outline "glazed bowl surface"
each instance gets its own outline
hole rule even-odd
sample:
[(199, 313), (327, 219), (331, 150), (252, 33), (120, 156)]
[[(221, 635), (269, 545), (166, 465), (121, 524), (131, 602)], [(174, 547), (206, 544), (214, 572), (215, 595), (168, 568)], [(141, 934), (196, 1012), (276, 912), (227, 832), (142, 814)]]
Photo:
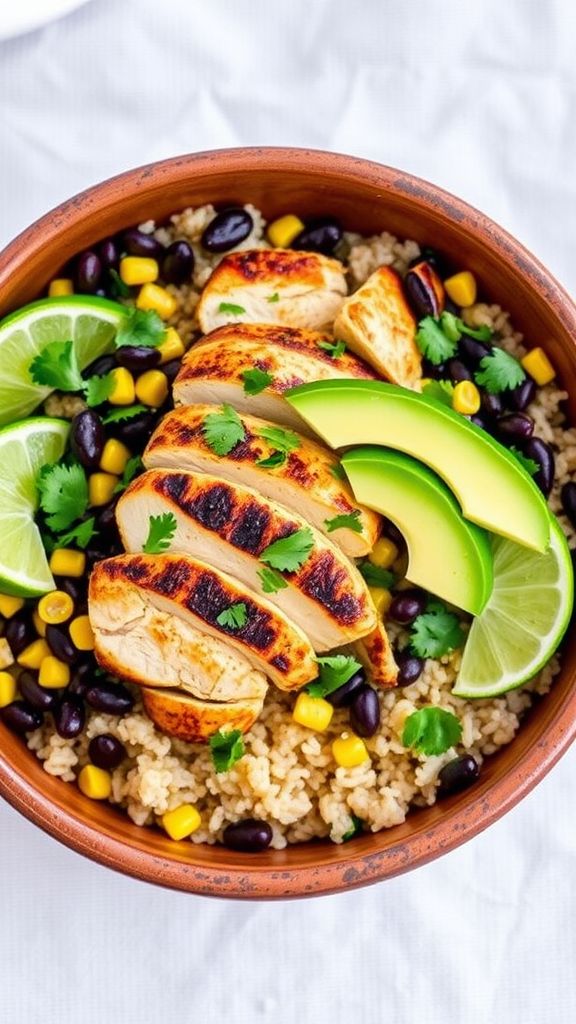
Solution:
[[(27, 229), (0, 254), (0, 317), (40, 295), (54, 274), (71, 256), (109, 234), (150, 218), (160, 221), (187, 206), (253, 203), (268, 220), (291, 211), (303, 218), (335, 214), (347, 228), (368, 236), (384, 230), (441, 249), (475, 274), (481, 293), (510, 311), (515, 325), (534, 344), (543, 345), (557, 370), (560, 383), (569, 393), (569, 412), (573, 423), (576, 415), (576, 308), (564, 290), (532, 255), (487, 217), (437, 187), (398, 170), (348, 156), (298, 149), (253, 148), (215, 151), (184, 156), (129, 171), (68, 200)], [(562, 668), (549, 694), (534, 705), (513, 742), (485, 762), (477, 785), (432, 807), (411, 812), (405, 824), (340, 845), (320, 841), (254, 855), (235, 853), (223, 847), (173, 842), (159, 830), (135, 827), (124, 813), (86, 798), (74, 787), (48, 775), (18, 737), (0, 726), (0, 793), (24, 815), (67, 846), (111, 868), (148, 881), (191, 893), (248, 899), (281, 898), (327, 893), (372, 883), (422, 865), (470, 839), (510, 809), (542, 779), (568, 747), (576, 733), (576, 639), (570, 634), (564, 645)]]

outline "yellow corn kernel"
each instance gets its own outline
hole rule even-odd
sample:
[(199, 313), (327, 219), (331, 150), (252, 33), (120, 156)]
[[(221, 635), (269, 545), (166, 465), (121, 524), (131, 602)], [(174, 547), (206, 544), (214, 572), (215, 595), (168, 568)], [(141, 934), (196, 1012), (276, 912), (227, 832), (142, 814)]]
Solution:
[(45, 637), (46, 633), (46, 623), (41, 619), (39, 614), (37, 608), (33, 612), (33, 621), (36, 631), (40, 637)]
[(473, 415), (477, 413), (480, 408), (481, 402), (480, 394), (475, 384), (472, 381), (464, 380), (457, 383), (454, 388), (452, 399), (452, 406), (455, 411), (464, 415)]
[(376, 543), (372, 551), (368, 556), (370, 562), (380, 568), (387, 569), (391, 567), (398, 557), (399, 552), (395, 544), (389, 538), (381, 537)]
[(38, 681), (40, 685), (46, 688), (53, 688), (57, 689), (68, 686), (70, 679), (70, 669), (68, 665), (50, 654), (44, 657), (40, 665)]
[(0, 594), (0, 614), (8, 619), (18, 612), (24, 605), (24, 600), (21, 598), (3, 594)]
[(110, 796), (112, 789), (112, 779), (110, 773), (103, 769), (91, 764), (87, 764), (81, 770), (77, 778), (78, 786), (82, 793), (88, 797), (95, 800), (106, 800)]
[(60, 624), (66, 622), (71, 616), (74, 610), (74, 603), (70, 595), (63, 591), (55, 590), (43, 596), (38, 603), (37, 609), (40, 620), (46, 624)]
[(461, 271), (444, 281), (444, 287), (450, 299), (457, 305), (461, 307), (468, 307), (475, 303), (477, 295), (477, 288), (476, 281), (473, 275), (470, 271)]
[(149, 370), (144, 373), (137, 379), (135, 388), (137, 399), (144, 404), (156, 408), (162, 405), (168, 394), (168, 381), (166, 375), (159, 370)]
[(304, 228), (304, 224), (295, 214), (287, 214), (273, 221), (268, 227), (267, 232), (268, 238), (272, 245), (279, 248), (287, 248)]
[(89, 497), (89, 503), (93, 506), (102, 506), (107, 504), (111, 501), (115, 488), (119, 481), (118, 476), (112, 474), (101, 472), (97, 472), (90, 475), (88, 483)]
[(162, 817), (162, 824), (165, 830), (171, 839), (175, 841), (181, 840), (187, 837), (197, 830), (201, 823), (201, 817), (196, 807), (190, 804), (184, 804), (173, 810), (165, 813)]
[(100, 463), (100, 469), (106, 473), (120, 475), (122, 474), (131, 455), (129, 449), (121, 442), (115, 438), (111, 438), (105, 443)]
[(94, 636), (88, 615), (82, 615), (73, 619), (69, 626), (69, 633), (73, 643), (78, 650), (85, 651), (90, 651), (94, 649)]
[(153, 283), (145, 283), (141, 289), (136, 300), (136, 305), (139, 309), (146, 310), (152, 310), (158, 314), (163, 320), (167, 320), (171, 318), (178, 307), (178, 300), (166, 289)]
[(392, 594), (388, 589), (380, 587), (368, 587), (377, 612), (383, 618), (388, 611), (392, 602)]
[(540, 387), (551, 382), (556, 375), (554, 368), (543, 349), (540, 346), (531, 350), (521, 361), (523, 367)]
[(6, 707), (15, 700), (17, 688), (15, 679), (8, 671), (0, 671), (0, 708)]
[(72, 295), (74, 292), (73, 282), (69, 279), (54, 279), (49, 283), (48, 293), (49, 297), (58, 297)]
[(0, 670), (7, 668), (14, 664), (14, 657), (8, 641), (5, 637), (0, 637)]
[(111, 371), (110, 376), (112, 380), (112, 389), (108, 398), (109, 404), (121, 406), (134, 404), (135, 392), (134, 380), (128, 369), (124, 367), (119, 367)]
[(158, 263), (155, 259), (144, 257), (126, 256), (120, 262), (120, 266), (119, 270), (121, 279), (126, 285), (131, 286), (142, 285), (156, 281), (159, 275), (159, 268)]
[(54, 550), (50, 558), (49, 565), (53, 574), (57, 576), (64, 576), (81, 577), (84, 573), (86, 565), (86, 556), (84, 552), (78, 550), (66, 548)]
[(166, 330), (165, 339), (157, 349), (161, 357), (161, 365), (174, 359), (181, 358), (185, 351), (185, 347), (178, 332), (172, 326)]
[(340, 737), (333, 741), (332, 746), (332, 752), (335, 760), (340, 767), (349, 768), (355, 767), (363, 763), (369, 758), (369, 754), (365, 744), (361, 738), (357, 735), (344, 732)]
[(50, 650), (45, 639), (39, 638), (30, 644), (18, 655), (17, 660), (18, 664), (26, 668), (37, 670), (39, 669), (44, 659), (50, 655)]
[(314, 697), (302, 691), (298, 696), (292, 714), (293, 720), (299, 724), (305, 727), (315, 731), (321, 732), (328, 728), (333, 715), (334, 708), (329, 702), (319, 697)]

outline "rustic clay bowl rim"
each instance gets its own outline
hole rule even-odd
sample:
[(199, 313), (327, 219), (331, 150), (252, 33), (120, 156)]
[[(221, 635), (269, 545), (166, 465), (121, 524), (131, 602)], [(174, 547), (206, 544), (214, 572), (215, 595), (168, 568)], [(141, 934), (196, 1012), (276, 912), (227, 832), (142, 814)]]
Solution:
[[(412, 812), (410, 835), (379, 850), (378, 835), (366, 836), (340, 847), (322, 842), (306, 845), (315, 852), (298, 865), (298, 847), (267, 853), (265, 859), (218, 850), (215, 864), (196, 858), (194, 844), (172, 844), (170, 856), (154, 853), (142, 839), (148, 830), (115, 831), (115, 812), (106, 811), (96, 826), (94, 816), (53, 800), (0, 754), (0, 794), (23, 815), (70, 848), (106, 866), (149, 882), (197, 894), (254, 899), (278, 898), (330, 893), (375, 882), (421, 865), (457, 847), (488, 827), (529, 793), (562, 756), (576, 736), (576, 687), (569, 685), (537, 743), (524, 752), (502, 779), (482, 781), (459, 797), (449, 799), (429, 825), (427, 816)], [(374, 189), (375, 195), (401, 195), (422, 210), (433, 210), (437, 219), (461, 225), (497, 258), (515, 267), (562, 327), (561, 334), (576, 337), (576, 308), (566, 292), (531, 254), (509, 234), (477, 210), (438, 187), (405, 172), (354, 157), (312, 150), (267, 147), (219, 150), (178, 157), (128, 171), (91, 188), (58, 206), (22, 233), (0, 255), (0, 287), (32, 265), (39, 247), (55, 246), (62, 231), (107, 205), (122, 210), (122, 201), (140, 187), (183, 184), (192, 177), (216, 173), (225, 164), (239, 171), (266, 170), (277, 174), (297, 168), (324, 181), (359, 182)]]

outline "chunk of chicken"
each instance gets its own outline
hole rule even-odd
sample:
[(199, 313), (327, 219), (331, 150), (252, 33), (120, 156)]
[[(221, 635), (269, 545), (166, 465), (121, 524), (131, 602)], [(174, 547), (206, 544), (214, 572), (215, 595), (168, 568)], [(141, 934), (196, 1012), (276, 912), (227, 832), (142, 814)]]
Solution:
[(395, 661), (385, 626), (379, 621), (374, 630), (361, 639), (355, 642), (352, 646), (353, 651), (365, 668), (374, 684), (386, 688), (394, 687), (397, 683), (398, 667)]
[(235, 321), (277, 324), (314, 329), (320, 329), (331, 326), (347, 292), (344, 270), (340, 262), (317, 253), (277, 249), (255, 249), (234, 252), (224, 257), (213, 272), (203, 290), (197, 309), (197, 315), (201, 330), (207, 333), (218, 327)]
[(142, 693), (144, 707), (149, 717), (163, 732), (188, 742), (205, 742), (221, 728), (228, 730), (237, 729), (245, 734), (261, 713), (263, 702), (258, 699), (248, 699), (227, 704), (197, 700), (177, 690), (163, 690), (144, 687)]
[(335, 336), (344, 340), (353, 351), (364, 359), (387, 380), (407, 388), (418, 390), (421, 377), (421, 355), (416, 343), (416, 322), (404, 295), (401, 279), (392, 268), (383, 266), (377, 269), (358, 290), (344, 302), (334, 323)]
[(140, 551), (146, 539), (150, 516), (174, 515), (177, 526), (171, 541), (171, 548), (203, 559), (222, 571), (228, 571), (253, 590), (261, 592), (262, 584), (259, 574), (265, 566), (260, 557), (269, 546), (303, 529), (309, 530), (311, 548), (300, 568), (284, 573), (285, 587), (267, 595), (269, 599), (306, 633), (316, 651), (325, 651), (352, 641), (370, 632), (376, 624), (375, 610), (366, 585), (358, 570), (337, 547), (300, 517), (250, 489), (210, 475), (164, 470), (149, 470), (131, 483), (117, 504), (116, 515), (123, 544), (130, 551)]
[[(213, 331), (187, 352), (173, 386), (173, 395), (176, 406), (203, 403), (228, 403), (239, 411), (256, 415), (310, 436), (311, 430), (282, 397), (286, 390), (299, 384), (327, 379), (378, 379), (376, 374), (358, 358), (346, 352), (338, 358), (334, 358), (319, 344), (331, 341), (328, 337), (316, 332), (259, 324), (235, 324)], [(242, 374), (255, 369), (263, 371), (272, 378), (258, 394), (248, 394)]]
[[(258, 464), (274, 452), (274, 443), (262, 436), (262, 431), (274, 430), (275, 424), (244, 413), (241, 417), (245, 437), (226, 455), (217, 455), (205, 439), (203, 428), (205, 418), (216, 410), (213, 405), (183, 406), (168, 413), (159, 424), (143, 454), (144, 465), (148, 468), (162, 468), (197, 471), (215, 474), (228, 481), (253, 487), (261, 494), (295, 511), (317, 529), (326, 534), (350, 557), (361, 557), (371, 551), (380, 533), (381, 517), (376, 513), (357, 504), (347, 481), (339, 476), (340, 464), (335, 453), (300, 435), (295, 435), (298, 446), (286, 454), (285, 461), (269, 469)], [(360, 513), (356, 520), (359, 531), (344, 526), (329, 532), (326, 521), (343, 514), (351, 514), (359, 508)]]
[[(265, 599), (251, 592), (225, 573), (217, 571), (203, 562), (184, 555), (123, 554), (97, 563), (91, 574), (89, 589), (89, 616), (95, 636), (96, 659), (106, 660), (106, 643), (109, 632), (130, 634), (130, 616), (140, 614), (141, 604), (135, 602), (131, 592), (136, 590), (156, 609), (226, 643), (241, 654), (259, 672), (263, 672), (282, 689), (289, 690), (301, 687), (317, 676), (317, 666), (310, 642), (301, 630)], [(242, 604), (244, 623), (238, 626), (222, 624), (222, 613)], [(161, 632), (154, 637), (162, 656), (169, 654), (165, 638)], [(146, 657), (138, 649), (133, 656), (142, 660), (141, 675), (145, 678), (147, 670)]]

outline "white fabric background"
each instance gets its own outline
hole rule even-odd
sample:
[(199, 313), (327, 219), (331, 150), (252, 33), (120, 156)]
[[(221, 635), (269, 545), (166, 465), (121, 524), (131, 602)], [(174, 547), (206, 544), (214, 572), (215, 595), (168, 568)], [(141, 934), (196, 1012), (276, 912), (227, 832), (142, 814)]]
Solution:
[[(575, 180), (576, 10), (571, 0), (475, 0), (355, 0), (161, 0), (93, 0), (78, 12), (36, 33), (0, 45), (0, 245), (61, 199), (94, 182), (139, 163), (197, 149), (240, 144), (292, 144), (347, 151), (397, 165), (430, 178), (482, 208), (527, 243), (569, 288), (575, 289), (576, 184)], [(524, 803), (470, 845), (417, 872), (361, 892), (291, 904), (238, 904), (192, 898), (136, 883), (83, 860), (41, 833), (5, 805), (0, 806), (0, 1019), (7, 1024), (147, 1024), (162, 1020), (342, 1024), (571, 1024), (576, 1018), (576, 852), (574, 778), (576, 754), (574, 750)]]

